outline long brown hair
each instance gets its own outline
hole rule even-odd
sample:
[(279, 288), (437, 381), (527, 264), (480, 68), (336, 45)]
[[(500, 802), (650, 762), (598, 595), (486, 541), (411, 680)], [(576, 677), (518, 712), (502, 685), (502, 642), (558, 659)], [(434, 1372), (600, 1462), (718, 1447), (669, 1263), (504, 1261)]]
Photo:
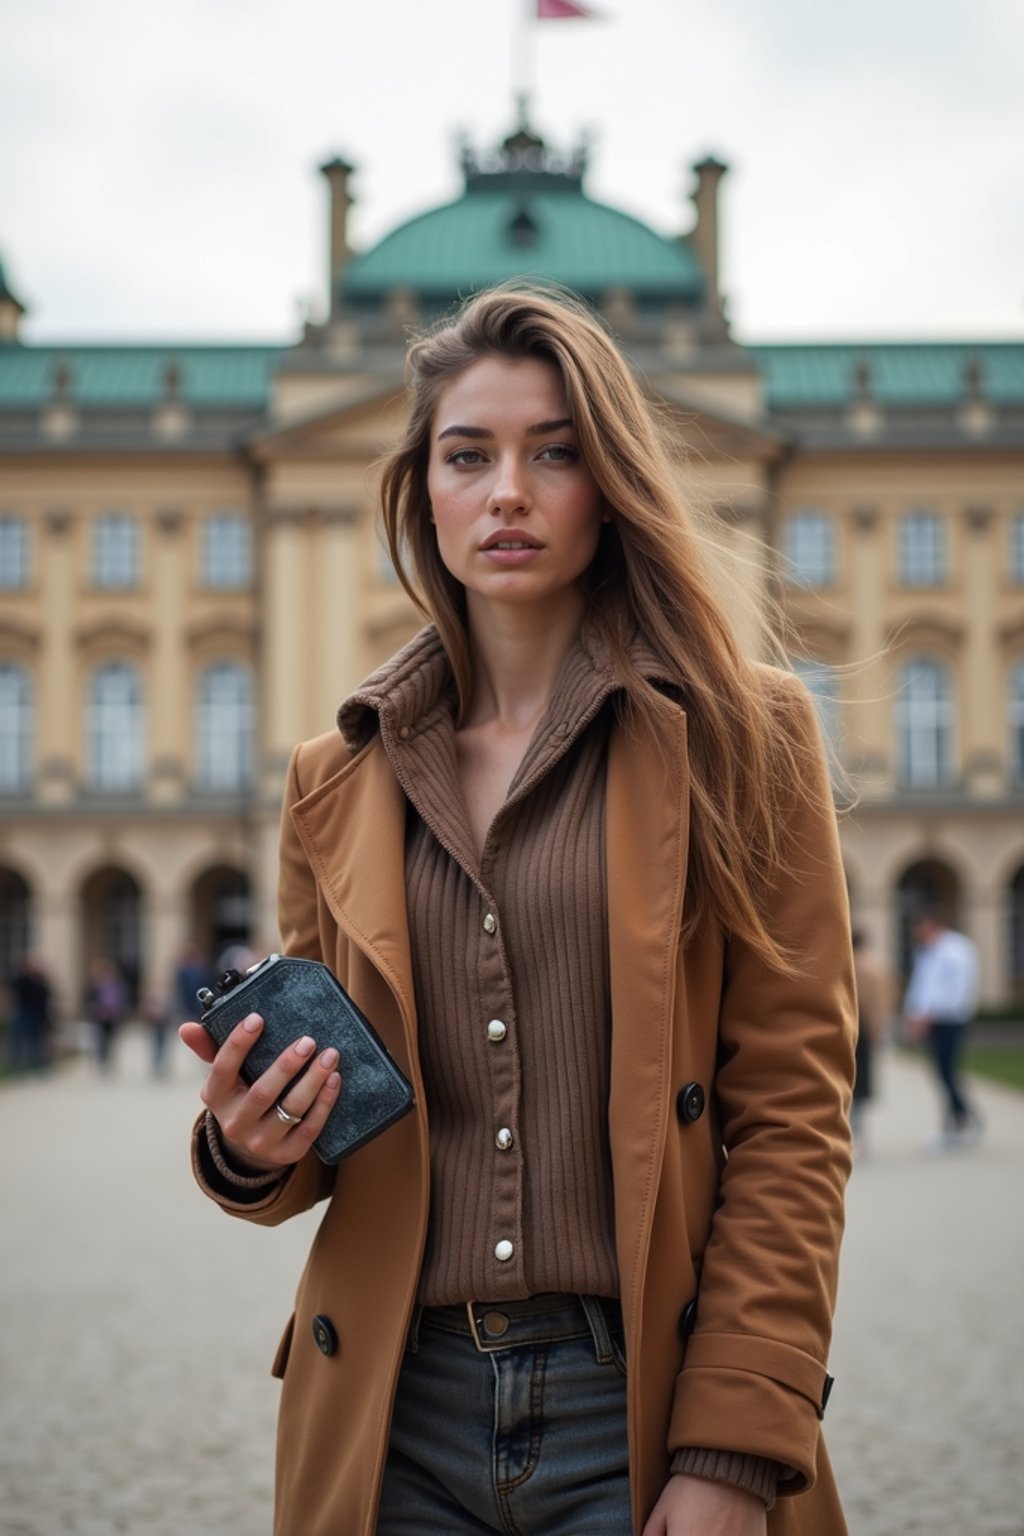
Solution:
[(682, 694), (687, 712), (691, 784), (690, 868), (685, 937), (709, 919), (748, 940), (771, 964), (788, 970), (787, 959), (765, 925), (771, 883), (781, 855), (779, 807), (801, 775), (794, 735), (780, 726), (778, 691), (766, 686), (764, 670), (744, 658), (706, 570), (703, 540), (680, 498), (673, 465), (648, 404), (619, 352), (594, 316), (572, 297), (517, 285), (488, 290), (469, 301), (455, 317), (412, 343), (407, 364), (411, 411), (404, 438), (384, 460), (381, 489), (383, 526), (398, 579), (423, 613), (435, 622), (452, 664), (463, 709), (470, 695), (471, 673), (464, 590), (442, 563), (429, 513), (427, 478), (432, 420), (440, 394), (450, 382), (483, 356), (542, 359), (559, 369), (580, 448), (611, 512), (593, 563), (582, 579), (591, 621), (600, 628), (625, 677), (628, 717), (653, 728), (673, 707), (630, 660), (630, 645), (640, 636)]

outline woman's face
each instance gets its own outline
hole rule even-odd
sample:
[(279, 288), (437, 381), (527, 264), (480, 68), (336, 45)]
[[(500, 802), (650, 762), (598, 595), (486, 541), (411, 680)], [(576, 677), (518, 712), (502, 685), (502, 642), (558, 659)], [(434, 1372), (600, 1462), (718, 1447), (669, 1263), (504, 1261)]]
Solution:
[(465, 587), (471, 612), (488, 603), (548, 605), (579, 601), (578, 580), (596, 554), (604, 509), (601, 494), (579, 450), (560, 374), (554, 366), (540, 359), (510, 360), (495, 356), (480, 359), (442, 390), (432, 421), (427, 482), (440, 555), (449, 573)]

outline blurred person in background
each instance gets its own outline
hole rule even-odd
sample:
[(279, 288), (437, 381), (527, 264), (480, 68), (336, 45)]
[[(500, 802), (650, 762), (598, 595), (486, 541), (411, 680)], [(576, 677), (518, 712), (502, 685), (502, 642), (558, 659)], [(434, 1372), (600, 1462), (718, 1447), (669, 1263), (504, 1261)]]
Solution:
[(9, 1064), (12, 1071), (27, 1070), (44, 1071), (50, 1062), (50, 1036), (53, 1024), (53, 1005), (52, 990), (43, 960), (37, 953), (24, 953), (16, 964), (7, 987), (10, 999), (9, 1046)]
[(86, 1016), (94, 1026), (96, 1056), (99, 1067), (105, 1073), (112, 1072), (114, 1065), (114, 1049), (116, 1037), (130, 1010), (130, 997), (127, 985), (117, 965), (111, 959), (101, 956), (92, 961), (85, 1001)]
[(980, 962), (976, 945), (964, 935), (951, 929), (940, 907), (923, 907), (911, 925), (916, 948), (912, 972), (903, 1003), (905, 1037), (927, 1044), (944, 1099), (944, 1124), (939, 1134), (929, 1145), (929, 1150), (941, 1152), (958, 1150), (976, 1144), (982, 1129), (980, 1117), (968, 1102), (961, 1077), (961, 1059), (969, 1025), (976, 1014)]
[(855, 1057), (855, 1077), (851, 1114), (855, 1156), (863, 1159), (867, 1151), (865, 1128), (865, 1107), (876, 1092), (875, 1047), (883, 1038), (891, 1016), (893, 997), (892, 978), (883, 958), (871, 944), (863, 929), (855, 927), (852, 933), (852, 941), (858, 1005), (858, 1030)]

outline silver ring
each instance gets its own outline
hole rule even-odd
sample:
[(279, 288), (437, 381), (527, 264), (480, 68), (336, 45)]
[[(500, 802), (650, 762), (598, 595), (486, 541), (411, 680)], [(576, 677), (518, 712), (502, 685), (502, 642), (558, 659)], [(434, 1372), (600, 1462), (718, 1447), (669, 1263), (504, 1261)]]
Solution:
[(287, 1125), (294, 1125), (300, 1123), (303, 1117), (300, 1115), (293, 1115), (286, 1110), (281, 1103), (277, 1103), (275, 1106), (277, 1116), (281, 1122)]

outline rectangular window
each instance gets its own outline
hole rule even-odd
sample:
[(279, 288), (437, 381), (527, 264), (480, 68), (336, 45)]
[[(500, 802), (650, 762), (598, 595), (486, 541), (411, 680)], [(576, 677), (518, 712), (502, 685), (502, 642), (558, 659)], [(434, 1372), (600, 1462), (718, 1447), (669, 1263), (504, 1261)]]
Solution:
[(1010, 560), (1009, 564), (1012, 582), (1019, 585), (1024, 584), (1024, 511), (1019, 511), (1012, 516), (1010, 524)]
[(216, 589), (241, 589), (250, 586), (252, 578), (252, 544), (250, 523), (246, 517), (235, 514), (217, 514), (206, 521), (203, 532), (202, 579), (204, 587)]
[(828, 514), (817, 511), (804, 511), (791, 516), (785, 526), (785, 579), (793, 585), (815, 588), (831, 585), (835, 578), (835, 529), (833, 520)]
[(28, 539), (26, 525), (22, 519), (10, 515), (0, 514), (0, 590), (18, 590), (28, 586)]
[(115, 513), (101, 516), (95, 523), (93, 549), (92, 578), (94, 586), (108, 590), (129, 589), (138, 585), (139, 575), (138, 529), (135, 518), (127, 514)]
[(900, 580), (903, 585), (920, 588), (940, 586), (945, 583), (947, 566), (945, 521), (937, 514), (930, 511), (913, 511), (902, 518), (900, 528)]

